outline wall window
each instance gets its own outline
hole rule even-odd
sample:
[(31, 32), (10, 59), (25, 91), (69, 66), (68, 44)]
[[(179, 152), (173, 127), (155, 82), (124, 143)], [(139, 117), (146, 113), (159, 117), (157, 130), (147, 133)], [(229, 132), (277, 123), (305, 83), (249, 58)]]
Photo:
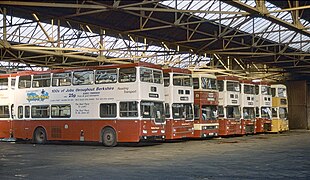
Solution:
[(18, 118), (21, 119), (23, 118), (23, 106), (18, 106)]
[(100, 104), (100, 116), (101, 118), (105, 118), (116, 117), (117, 113), (117, 105), (114, 103), (107, 103), (105, 104)]
[(51, 117), (54, 118), (67, 118), (71, 117), (71, 107), (68, 103), (67, 105), (52, 105), (51, 108)]
[(93, 84), (94, 78), (94, 72), (92, 71), (75, 71), (77, 72), (73, 72), (73, 85), (88, 85)]
[(117, 69), (110, 69), (106, 70), (96, 70), (95, 75), (95, 83), (98, 84), (115, 83), (117, 82)]
[(130, 102), (120, 102), (120, 117), (138, 117), (138, 102), (134, 101)]
[(34, 118), (49, 118), (50, 114), (50, 110), (49, 105), (34, 105), (36, 106), (32, 106), (31, 109), (31, 117)]
[(50, 75), (51, 74), (41, 74), (37, 75), (33, 75), (32, 87), (36, 88), (37, 87), (49, 87), (50, 85), (51, 80)]
[(25, 106), (25, 118), (30, 118), (30, 106)]
[(23, 88), (30, 88), (31, 86), (31, 76), (30, 75), (28, 76), (20, 76), (19, 79), (18, 88), (22, 89)]
[(120, 83), (135, 82), (136, 80), (136, 68), (122, 68), (120, 69), (119, 70), (119, 81)]
[(54, 73), (52, 76), (52, 86), (70, 86), (71, 84), (71, 78), (72, 80), (71, 72), (64, 72), (62, 73)]
[(9, 118), (10, 117), (9, 110), (9, 106), (5, 105), (6, 106), (0, 106), (0, 118)]
[(4, 78), (0, 79), (0, 90), (7, 90), (8, 88), (8, 78)]

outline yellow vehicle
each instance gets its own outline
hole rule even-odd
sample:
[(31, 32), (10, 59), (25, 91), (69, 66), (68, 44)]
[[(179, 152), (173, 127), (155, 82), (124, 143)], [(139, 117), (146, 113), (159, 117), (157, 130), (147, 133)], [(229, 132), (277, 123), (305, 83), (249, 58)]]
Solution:
[(288, 111), (288, 107), (287, 96), (286, 86), (282, 84), (274, 84), (276, 85), (271, 85), (272, 97), (272, 128), (271, 132), (276, 132), (276, 133), (280, 132), (287, 131), (289, 130), (288, 123), (287, 115)]

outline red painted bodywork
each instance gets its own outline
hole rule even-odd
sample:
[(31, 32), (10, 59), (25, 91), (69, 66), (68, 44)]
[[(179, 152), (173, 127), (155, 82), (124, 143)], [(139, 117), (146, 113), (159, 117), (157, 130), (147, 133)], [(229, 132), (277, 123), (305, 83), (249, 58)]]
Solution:
[[(166, 135), (161, 131), (165, 129), (164, 125), (157, 125), (151, 120), (14, 120), (13, 123), (13, 127), (14, 137), (18, 139), (32, 139), (34, 132), (37, 127), (43, 127), (47, 134), (47, 140), (61, 140), (80, 141), (81, 136), (81, 132), (83, 132), (84, 138), (83, 136), (84, 141), (92, 141), (101, 142), (101, 133), (104, 127), (112, 127), (116, 131), (117, 137), (117, 142), (139, 142), (143, 137), (147, 137), (147, 139), (154, 139), (158, 138), (161, 139)], [(143, 133), (143, 129), (147, 131), (147, 133)]]
[(193, 129), (193, 121), (179, 120), (168, 119), (167, 121), (166, 119), (166, 139), (169, 140), (186, 138), (190, 138), (193, 137), (194, 130)]
[(9, 138), (11, 137), (12, 128), (11, 130), (12, 123), (11, 125), (12, 121), (10, 120), (0, 120), (0, 139)]
[[(200, 108), (200, 110), (203, 105), (212, 105), (217, 106), (218, 104), (218, 100), (219, 94), (218, 92), (206, 91), (195, 91), (194, 94), (194, 103), (195, 105), (199, 105)], [(217, 136), (219, 133), (219, 128), (215, 128), (213, 129), (208, 129), (198, 130), (194, 130), (194, 138), (200, 138), (205, 137), (202, 135), (207, 135), (207, 137)], [(219, 121), (217, 120), (203, 120), (202, 115), (201, 113), (199, 119), (200, 120), (194, 120), (194, 124), (210, 124), (219, 123)]]
[(254, 120), (247, 119), (243, 119), (241, 120), (242, 126), (242, 133), (243, 135), (248, 134), (254, 134), (256, 133), (256, 129), (255, 127), (256, 125), (256, 121)]
[(242, 135), (242, 125), (241, 120), (225, 119), (220, 119), (219, 122), (219, 135), (222, 136), (241, 135)]
[(257, 133), (261, 133), (271, 131), (271, 120), (263, 118), (257, 118), (256, 121), (256, 131)]

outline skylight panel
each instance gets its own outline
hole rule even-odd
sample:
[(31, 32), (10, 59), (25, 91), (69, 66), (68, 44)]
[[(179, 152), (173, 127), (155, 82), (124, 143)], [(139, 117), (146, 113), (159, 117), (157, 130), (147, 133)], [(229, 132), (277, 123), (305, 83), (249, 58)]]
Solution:
[(177, 9), (186, 9), (186, 8), (191, 1), (188, 1), (184, 0), (186, 1), (182, 0), (183, 1), (179, 1), (181, 2), (177, 1), (178, 2), (180, 3), (177, 4)]
[(205, 6), (206, 8), (205, 4), (206, 6), (206, 2), (204, 1), (198, 0), (200, 1), (193, 1), (189, 8), (187, 9), (193, 10), (197, 10), (201, 9), (202, 10)]

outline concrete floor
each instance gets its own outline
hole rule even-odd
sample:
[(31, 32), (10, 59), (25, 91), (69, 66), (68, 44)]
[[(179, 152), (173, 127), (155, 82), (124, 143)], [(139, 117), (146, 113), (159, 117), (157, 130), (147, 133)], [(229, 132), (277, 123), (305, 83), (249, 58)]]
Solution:
[(69, 145), (59, 144), (35, 145), (28, 143), (12, 143), (0, 142), (0, 179), (76, 179), (294, 179), (310, 179), (310, 131), (295, 131), (281, 134), (274, 134), (249, 136), (198, 141), (199, 140), (159, 144), (148, 146), (142, 146), (129, 144), (125, 144), (113, 148), (109, 148), (97, 145)]

